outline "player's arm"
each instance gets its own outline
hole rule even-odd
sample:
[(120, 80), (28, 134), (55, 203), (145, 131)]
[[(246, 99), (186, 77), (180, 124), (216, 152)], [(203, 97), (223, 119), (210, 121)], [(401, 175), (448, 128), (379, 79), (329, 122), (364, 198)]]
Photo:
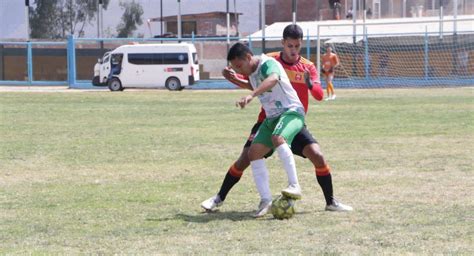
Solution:
[(275, 73), (271, 73), (264, 81), (263, 80), (259, 87), (252, 91), (252, 93), (248, 95), (243, 97), (239, 100), (237, 104), (242, 108), (243, 108), (251, 102), (253, 98), (258, 96), (269, 90), (275, 86), (278, 83), (279, 79), (279, 75)]
[(252, 90), (252, 88), (247, 78), (242, 75), (236, 73), (232, 68), (228, 67), (227, 67), (223, 69), (222, 73), (225, 79), (238, 86), (241, 88), (245, 89)]
[(335, 54), (335, 62), (336, 62), (334, 66), (334, 68), (338, 67), (340, 65), (340, 61), (339, 58), (337, 54)]
[(308, 67), (304, 74), (305, 80), (305, 82), (311, 94), (316, 100), (320, 101), (324, 98), (324, 94), (316, 68), (313, 64)]
[(241, 98), (236, 104), (242, 108), (243, 108), (252, 101), (253, 98), (258, 96), (271, 89), (277, 84), (280, 78), (280, 70), (278, 67), (276, 60), (270, 60), (265, 62), (262, 66), (261, 71), (262, 76), (265, 78), (262, 82), (257, 88), (253, 90), (251, 94)]
[(259, 87), (254, 90), (250, 95), (253, 97), (256, 97), (262, 94), (267, 91), (271, 90), (278, 82), (280, 77), (280, 75), (276, 73), (272, 73), (264, 80), (263, 80)]

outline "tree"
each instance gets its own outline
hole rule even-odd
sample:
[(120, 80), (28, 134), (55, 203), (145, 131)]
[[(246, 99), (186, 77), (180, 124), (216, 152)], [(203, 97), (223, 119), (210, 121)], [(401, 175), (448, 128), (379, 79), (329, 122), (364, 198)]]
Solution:
[(29, 17), (31, 30), (30, 35), (31, 38), (60, 38), (59, 28), (59, 21), (57, 17), (57, 12), (56, 7), (58, 3), (58, 0), (53, 0), (47, 1), (35, 0), (36, 8), (30, 7)]
[[(35, 0), (36, 8), (30, 7), (31, 38), (64, 38), (70, 34), (81, 36), (84, 32), (84, 27), (87, 23), (91, 24), (97, 13), (99, 6), (99, 0)], [(103, 6), (102, 4), (103, 9), (107, 9), (110, 0), (102, 0)]]
[(120, 2), (120, 5), (124, 12), (121, 19), (121, 23), (117, 27), (118, 37), (125, 38), (131, 36), (133, 32), (137, 29), (137, 25), (143, 25), (142, 16), (144, 12), (142, 7), (140, 3), (138, 3), (134, 0), (131, 2)]

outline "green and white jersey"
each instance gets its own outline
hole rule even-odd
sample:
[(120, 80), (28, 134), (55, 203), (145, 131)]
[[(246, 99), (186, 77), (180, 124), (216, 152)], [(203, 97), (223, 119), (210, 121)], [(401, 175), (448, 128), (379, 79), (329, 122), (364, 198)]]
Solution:
[(249, 80), (251, 85), (254, 89), (258, 88), (265, 79), (275, 72), (279, 77), (279, 81), (272, 89), (258, 96), (259, 99), (265, 111), (267, 118), (272, 118), (280, 116), (283, 113), (287, 111), (293, 111), (299, 113), (303, 116), (305, 115), (304, 108), (298, 97), (296, 92), (291, 84), (289, 79), (282, 65), (272, 58), (262, 54), (259, 58), (260, 60), (256, 71), (249, 76)]

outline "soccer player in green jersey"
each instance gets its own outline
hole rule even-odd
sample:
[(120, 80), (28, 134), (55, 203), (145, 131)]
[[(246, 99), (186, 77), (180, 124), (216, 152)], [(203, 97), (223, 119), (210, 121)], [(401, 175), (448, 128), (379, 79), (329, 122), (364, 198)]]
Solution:
[(288, 76), (282, 66), (274, 59), (263, 54), (255, 57), (248, 47), (241, 43), (236, 43), (230, 49), (227, 58), (233, 68), (237, 73), (248, 76), (252, 92), (238, 100), (236, 104), (242, 108), (251, 102), (253, 98), (258, 97), (266, 113), (266, 117), (259, 129), (249, 149), (249, 158), (255, 183), (261, 199), (259, 206), (254, 216), (260, 217), (266, 214), (271, 205), (272, 199), (269, 183), (268, 171), (263, 157), (272, 149), (276, 150), (288, 177), (288, 187), (282, 190), (282, 195), (295, 199), (301, 199), (301, 190), (297, 177), (295, 161), (290, 146), (293, 139), (300, 132), (304, 125), (305, 110), (289, 80)]
[[(299, 53), (302, 45), (303, 34), (302, 30), (296, 23), (286, 26), (283, 32), (282, 44), (283, 48), (282, 51), (269, 53), (266, 55), (276, 59), (284, 68), (290, 80), (290, 81), (306, 111), (308, 111), (310, 94), (318, 101), (322, 100), (324, 95), (316, 68), (312, 62), (302, 57)], [(305, 127), (298, 133), (293, 140), (291, 147), (293, 154), (310, 160), (314, 167), (314, 172), (317, 180), (322, 190), (326, 204), (325, 210), (330, 211), (352, 211), (351, 207), (340, 202), (334, 197), (331, 170), (320, 148), (319, 144), (306, 127)], [(265, 111), (261, 109), (256, 122), (252, 127), (249, 135), (238, 158), (229, 168), (224, 178), (221, 186), (217, 194), (205, 200), (201, 203), (201, 207), (209, 212), (216, 211), (219, 207), (223, 205), (227, 195), (234, 186), (240, 181), (245, 169), (251, 165), (248, 156), (249, 148), (258, 130), (265, 118)], [(232, 68), (226, 67), (223, 71), (223, 76), (229, 81), (242, 88), (253, 90), (248, 82), (248, 78), (235, 72)]]

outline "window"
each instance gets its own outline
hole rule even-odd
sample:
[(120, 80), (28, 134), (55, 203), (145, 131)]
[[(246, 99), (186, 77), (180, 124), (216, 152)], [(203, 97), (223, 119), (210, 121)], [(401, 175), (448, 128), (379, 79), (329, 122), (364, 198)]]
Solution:
[(187, 53), (168, 53), (164, 54), (160, 54), (163, 56), (163, 64), (187, 64), (188, 62), (188, 57)]
[(128, 62), (132, 64), (141, 65), (152, 65), (173, 64), (188, 64), (188, 53), (164, 53), (160, 54), (152, 53), (137, 53), (135, 54), (128, 54)]
[(132, 64), (141, 65), (151, 65), (156, 64), (153, 62), (155, 62), (153, 54), (128, 54), (128, 62)]

